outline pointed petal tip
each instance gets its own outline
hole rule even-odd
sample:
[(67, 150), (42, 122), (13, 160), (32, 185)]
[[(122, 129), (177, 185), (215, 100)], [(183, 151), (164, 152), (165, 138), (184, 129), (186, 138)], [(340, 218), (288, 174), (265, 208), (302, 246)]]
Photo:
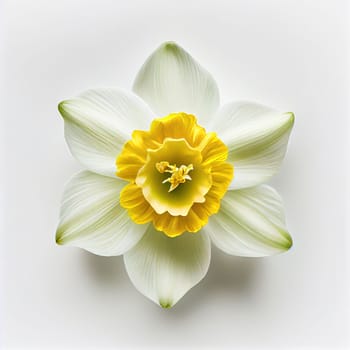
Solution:
[(64, 100), (58, 103), (58, 107), (57, 107), (59, 112), (63, 118), (66, 118), (67, 116), (66, 106), (68, 101), (66, 100)]
[(159, 300), (159, 305), (164, 309), (168, 309), (172, 308), (173, 304), (169, 301), (161, 300)]
[(295, 120), (295, 114), (292, 112), (287, 112), (286, 115), (288, 115), (288, 123), (291, 128), (294, 124)]
[(290, 250), (293, 246), (293, 241), (292, 237), (288, 234), (289, 235), (288, 240), (288, 242), (285, 246), (285, 251), (286, 251)]
[(278, 244), (278, 247), (276, 251), (272, 253), (269, 253), (265, 255), (260, 255), (263, 257), (275, 256), (283, 254), (289, 251), (293, 246), (293, 240), (289, 233), (287, 231), (286, 234), (288, 236), (285, 236), (286, 241), (282, 243), (282, 242)]
[(57, 229), (55, 237), (56, 244), (59, 245), (66, 245), (68, 243), (69, 239), (69, 236), (68, 238), (66, 234), (65, 236), (65, 230), (64, 232), (60, 226)]
[(58, 110), (61, 114), (62, 113), (63, 107), (65, 101), (62, 101), (58, 103)]
[(283, 112), (285, 113), (281, 114), (281, 117), (283, 121), (283, 129), (286, 130), (291, 130), (294, 125), (295, 120), (295, 116), (293, 112)]
[(293, 246), (293, 240), (290, 234), (286, 231), (285, 232), (285, 236), (284, 234), (285, 242), (281, 243), (280, 242), (280, 247), (278, 252), (275, 253), (275, 255), (277, 255), (285, 253), (290, 250)]
[(179, 45), (174, 41), (167, 41), (163, 43), (162, 43), (156, 51), (157, 52), (158, 50), (158, 53), (169, 57), (170, 56), (172, 56), (177, 57), (185, 52), (185, 50)]
[(170, 41), (172, 40), (168, 41), (167, 41), (162, 44), (161, 45), (162, 48), (166, 50), (170, 50), (168, 51), (174, 50), (180, 47), (179, 46), (175, 41)]
[(57, 245), (64, 245), (64, 240), (62, 236), (63, 235), (61, 235), (57, 232), (56, 231), (56, 236), (55, 240)]

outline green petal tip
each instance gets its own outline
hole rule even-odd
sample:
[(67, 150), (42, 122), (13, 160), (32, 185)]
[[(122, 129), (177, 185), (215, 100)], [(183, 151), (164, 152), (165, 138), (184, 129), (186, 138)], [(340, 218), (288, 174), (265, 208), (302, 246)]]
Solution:
[(64, 237), (63, 236), (62, 231), (57, 230), (56, 232), (56, 236), (55, 241), (56, 239), (56, 244), (60, 245), (64, 245), (65, 243)]
[(65, 107), (64, 105), (66, 104), (66, 101), (61, 101), (58, 105), (58, 110), (62, 117), (65, 118), (66, 114)]
[(286, 114), (290, 115), (289, 116), (288, 123), (291, 127), (292, 126), (294, 125), (295, 117), (295, 116), (293, 112), (287, 112)]
[(164, 301), (160, 300), (159, 303), (160, 306), (165, 309), (168, 309), (172, 307), (172, 304), (168, 301)]
[(164, 51), (166, 51), (170, 53), (174, 53), (174, 54), (178, 52), (179, 50), (179, 46), (175, 43), (177, 42), (171, 41), (167, 41), (162, 44), (161, 47)]

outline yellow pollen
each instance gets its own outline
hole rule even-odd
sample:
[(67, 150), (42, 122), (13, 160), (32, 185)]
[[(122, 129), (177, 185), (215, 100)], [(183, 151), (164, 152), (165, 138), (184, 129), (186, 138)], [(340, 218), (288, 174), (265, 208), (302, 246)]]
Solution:
[(192, 178), (187, 174), (194, 169), (193, 164), (189, 164), (188, 166), (182, 164), (179, 168), (175, 165), (177, 164), (171, 165), (167, 161), (162, 161), (157, 163), (156, 164), (156, 168), (160, 173), (164, 173), (166, 172), (171, 174), (172, 175), (161, 183), (165, 183), (169, 182), (170, 183), (170, 187), (168, 191), (169, 192), (173, 191), (174, 190), (181, 184), (186, 182), (186, 180), (192, 180)]

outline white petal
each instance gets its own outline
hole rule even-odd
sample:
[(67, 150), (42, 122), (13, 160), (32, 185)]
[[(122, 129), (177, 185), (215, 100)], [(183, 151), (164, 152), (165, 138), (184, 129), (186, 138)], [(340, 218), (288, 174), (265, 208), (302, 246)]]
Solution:
[(85, 166), (92, 171), (100, 174), (114, 177), (116, 172), (116, 158), (120, 152), (123, 145), (131, 136), (133, 129), (148, 129), (152, 118), (152, 113), (146, 104), (136, 96), (118, 89), (112, 88), (101, 88), (99, 89), (90, 90), (75, 98), (61, 102), (59, 105), (59, 110), (65, 121), (65, 137), (72, 154)]
[(226, 105), (222, 108), (212, 121), (211, 129), (217, 132), (222, 141), (229, 147), (229, 154), (228, 161), (232, 163), (234, 167), (234, 177), (232, 182), (230, 188), (235, 189), (250, 187), (265, 182), (279, 170), (286, 151), (290, 133), (294, 122), (294, 114), (289, 112), (285, 113), (278, 112), (267, 107), (255, 103), (243, 102), (237, 102)]
[(202, 124), (213, 116), (219, 105), (219, 92), (216, 83), (210, 74), (203, 68), (183, 49), (173, 42), (166, 42), (159, 47), (146, 61), (139, 72), (135, 80), (133, 90), (137, 94), (149, 104), (153, 111), (157, 113), (159, 117), (178, 112), (184, 112), (190, 114), (194, 114)]
[(147, 225), (138, 225), (131, 221), (126, 210), (119, 205), (119, 194), (121, 189), (125, 186), (125, 182), (116, 178), (107, 177), (95, 174), (88, 171), (84, 171), (77, 174), (69, 181), (65, 188), (60, 215), (60, 220), (56, 234), (56, 240), (58, 244), (70, 245), (82, 248), (99, 255), (107, 256), (111, 256), (123, 254), (135, 245), (141, 238), (147, 228)]
[(214, 244), (223, 251), (229, 254), (241, 256), (258, 257), (271, 255), (288, 250), (292, 245), (292, 239), (286, 229), (282, 200), (278, 193), (272, 188), (266, 185), (261, 185), (256, 187), (234, 191), (232, 190), (228, 191), (222, 201), (219, 213), (211, 217), (205, 229), (209, 234)]
[(157, 231), (150, 225), (146, 233), (140, 242), (132, 249), (124, 255), (124, 260), (127, 272), (131, 280), (137, 289), (143, 294), (158, 304), (165, 308), (172, 307), (184, 294), (201, 280), (206, 275), (210, 261), (210, 240), (207, 234), (203, 232), (195, 233), (197, 234), (186, 233), (175, 238), (167, 237), (164, 233)]

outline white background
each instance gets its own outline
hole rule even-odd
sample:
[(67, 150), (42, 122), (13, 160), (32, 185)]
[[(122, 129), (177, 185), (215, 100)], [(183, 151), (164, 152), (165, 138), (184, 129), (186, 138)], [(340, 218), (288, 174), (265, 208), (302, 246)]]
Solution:
[[(157, 1), (82, 1), (8, 1), (1, 3), (1, 162), (2, 229), (1, 234), (1, 341), (4, 348), (85, 348), (184, 347), (271, 348), (275, 349), (321, 347), (330, 348), (345, 347), (348, 312), (346, 254), (346, 188), (348, 151), (346, 147), (348, 108), (348, 15), (346, 1), (266, 1), (253, 0), (223, 1)], [(63, 122), (57, 111), (57, 103), (88, 88), (114, 85), (129, 89), (138, 69), (150, 53), (165, 40), (175, 40), (186, 49), (213, 74), (219, 86), (223, 103), (235, 99), (255, 100), (282, 110), (295, 112), (296, 120), (287, 156), (280, 173), (271, 182), (284, 197), (288, 226), (294, 239), (294, 248), (284, 255), (261, 259), (244, 259), (228, 256), (214, 249), (210, 269), (205, 279), (193, 289), (171, 310), (163, 310), (137, 292), (127, 277), (121, 257), (104, 258), (87, 253), (79, 249), (56, 246), (54, 239), (63, 185), (80, 167), (70, 154), (63, 138)]]

